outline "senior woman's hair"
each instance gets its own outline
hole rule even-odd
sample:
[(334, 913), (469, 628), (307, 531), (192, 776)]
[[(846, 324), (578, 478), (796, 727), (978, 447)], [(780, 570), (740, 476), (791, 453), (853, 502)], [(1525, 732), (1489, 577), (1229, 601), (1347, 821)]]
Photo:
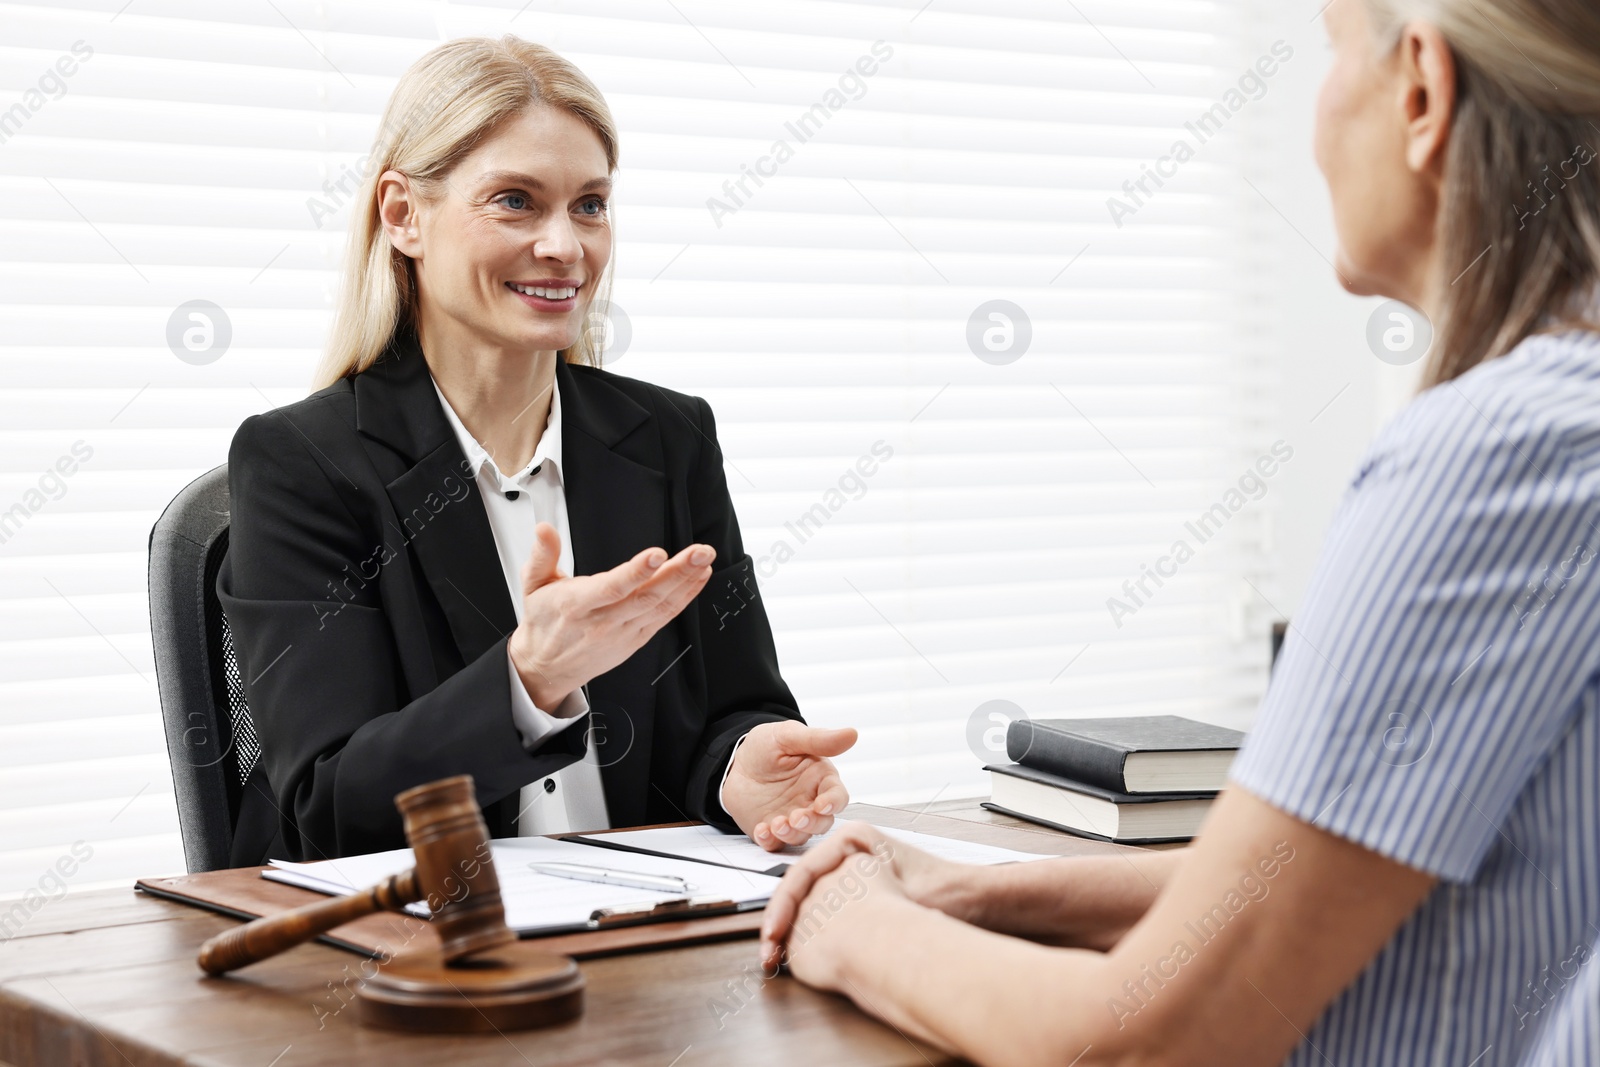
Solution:
[(1576, 326), (1593, 328), (1600, 270), (1600, 5), (1593, 0), (1366, 0), (1382, 50), (1393, 49), (1406, 22), (1423, 22), (1437, 27), (1451, 47), (1457, 70), (1457, 99), (1447, 151), (1441, 212), (1442, 308), (1423, 384), (1429, 386), (1451, 380), (1481, 362), (1503, 355), (1531, 334)]
[[(508, 34), (501, 38), (463, 38), (444, 43), (417, 60), (400, 78), (384, 113), (353, 210), (337, 307), (329, 340), (315, 376), (315, 389), (366, 370), (380, 357), (398, 330), (416, 325), (417, 291), (412, 260), (392, 246), (380, 223), (376, 183), (386, 169), (405, 174), (424, 199), (436, 200), (445, 192), (449, 173), (504, 121), (539, 105), (559, 109), (576, 116), (596, 133), (603, 147), (609, 172), (617, 167), (618, 147), (615, 124), (600, 91), (575, 66), (551, 50)], [(599, 363), (594, 330), (583, 328), (573, 346), (560, 354), (565, 361), (592, 365)], [(586, 322), (607, 311), (611, 274), (609, 266), (585, 309)]]

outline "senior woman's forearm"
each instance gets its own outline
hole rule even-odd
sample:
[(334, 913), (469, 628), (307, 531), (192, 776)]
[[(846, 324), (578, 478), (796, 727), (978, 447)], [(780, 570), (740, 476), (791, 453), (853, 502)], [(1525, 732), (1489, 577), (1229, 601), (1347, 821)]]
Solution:
[(935, 910), (902, 900), (867, 929), (841, 966), (838, 987), (865, 1010), (880, 1017), (905, 1034), (987, 1067), (1059, 1067), (1114, 1062), (1116, 1034), (1107, 1027), (1103, 991), (1107, 984), (1105, 958), (1098, 953), (1046, 947), (976, 928)]
[(1107, 950), (1145, 914), (1188, 850), (1156, 852), (1127, 850), (1113, 854), (1034, 861), (966, 869), (925, 903), (988, 930), (1047, 943)]

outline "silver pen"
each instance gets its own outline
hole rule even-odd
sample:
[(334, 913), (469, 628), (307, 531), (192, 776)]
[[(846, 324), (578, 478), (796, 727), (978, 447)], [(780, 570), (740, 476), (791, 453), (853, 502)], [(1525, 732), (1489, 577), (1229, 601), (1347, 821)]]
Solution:
[(693, 891), (697, 886), (676, 875), (663, 875), (612, 869), (572, 863), (550, 862), (532, 862), (527, 866), (537, 873), (563, 878), (634, 888), (655, 890), (672, 893), (684, 893)]

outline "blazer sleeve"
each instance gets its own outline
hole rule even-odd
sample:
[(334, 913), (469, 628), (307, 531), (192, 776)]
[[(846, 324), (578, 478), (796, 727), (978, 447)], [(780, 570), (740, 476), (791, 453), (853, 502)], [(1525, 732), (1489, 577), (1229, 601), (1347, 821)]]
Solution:
[(689, 483), (695, 541), (713, 546), (717, 553), (717, 569), (689, 610), (694, 611), (706, 696), (707, 722), (688, 781), (686, 807), (689, 814), (731, 832), (739, 828), (719, 803), (720, 786), (734, 745), (752, 728), (765, 722), (804, 721), (791, 692), (780, 673), (773, 634), (760, 597), (752, 558), (745, 551), (727, 483), (711, 407), (702, 399), (694, 397), (700, 441), (699, 460)]
[(473, 775), (480, 805), (493, 804), (530, 781), (574, 762), (583, 753), (585, 730), (580, 723), (527, 752), (514, 726), (504, 639), (425, 694), (409, 696), (392, 630), (375, 581), (350, 581), (383, 538), (358, 520), (349, 503), (358, 490), (321, 448), (309, 443), (284, 413), (269, 413), (247, 419), (235, 436), (229, 455), (231, 506), (229, 551), (218, 577), (218, 592), (230, 624), (266, 774), (276, 797), (288, 859), (328, 858), (405, 847), (403, 824), (393, 802), (397, 792), (432, 780), (464, 773)]

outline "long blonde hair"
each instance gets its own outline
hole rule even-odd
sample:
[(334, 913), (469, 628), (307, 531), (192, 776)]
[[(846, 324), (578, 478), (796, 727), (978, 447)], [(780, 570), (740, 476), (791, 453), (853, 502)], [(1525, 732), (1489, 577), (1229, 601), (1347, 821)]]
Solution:
[(1449, 280), (1423, 385), (1449, 381), (1481, 362), (1503, 355), (1532, 333), (1571, 327), (1598, 329), (1585, 302), (1594, 300), (1600, 276), (1600, 79), (1600, 7), (1592, 0), (1366, 0), (1382, 49), (1392, 49), (1407, 21), (1435, 25), (1451, 46), (1457, 70), (1457, 100), (1447, 152), (1442, 207), (1442, 275)]
[[(437, 199), (451, 170), (502, 123), (536, 105), (557, 108), (576, 116), (598, 134), (611, 172), (618, 166), (618, 139), (611, 113), (599, 90), (574, 65), (551, 50), (508, 34), (501, 38), (462, 38), (442, 44), (419, 59), (403, 74), (388, 102), (352, 212), (343, 276), (330, 337), (315, 376), (314, 389), (366, 370), (380, 357), (398, 331), (416, 325), (417, 293), (412, 259), (393, 247), (380, 225), (376, 183), (386, 169), (405, 173), (423, 198)], [(584, 327), (574, 345), (560, 354), (568, 362), (598, 365), (595, 331)], [(585, 311), (585, 322), (608, 310), (611, 276), (609, 265)]]

